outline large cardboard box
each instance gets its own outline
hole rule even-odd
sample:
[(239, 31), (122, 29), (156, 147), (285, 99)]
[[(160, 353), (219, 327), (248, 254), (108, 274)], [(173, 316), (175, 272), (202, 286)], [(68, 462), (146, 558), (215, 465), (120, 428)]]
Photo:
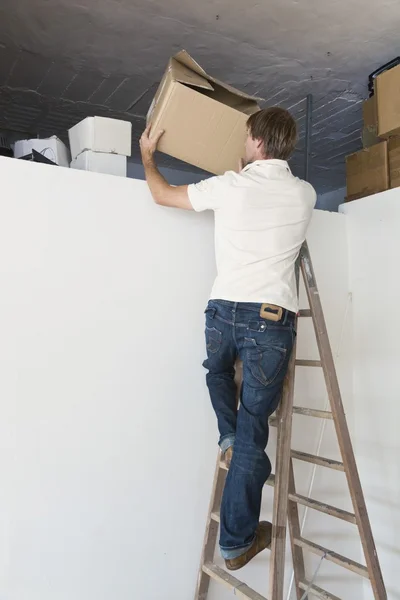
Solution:
[(100, 152), (94, 152), (89, 150), (81, 153), (71, 162), (71, 168), (89, 171), (126, 177), (127, 171), (127, 157), (119, 154), (112, 154)]
[(380, 139), (377, 134), (378, 130), (377, 109), (376, 94), (363, 102), (362, 110), (363, 114), (363, 122), (364, 124), (362, 134), (362, 140), (364, 148), (369, 147), (375, 144), (379, 143)]
[(370, 195), (378, 193), (389, 189), (389, 171), (388, 160), (387, 141), (385, 140), (373, 146), (364, 149), (347, 157), (346, 163), (347, 194), (346, 201), (350, 201)]
[(37, 138), (21, 140), (14, 143), (14, 154), (15, 158), (20, 158), (29, 154), (34, 150), (35, 150), (58, 165), (65, 167), (69, 167), (70, 159), (70, 154), (68, 149), (64, 143), (56, 136), (51, 136), (53, 137), (42, 139), (37, 139)]
[(378, 132), (379, 137), (389, 137), (392, 135), (400, 134), (400, 65), (395, 67), (384, 72), (376, 78), (375, 87), (377, 98)]
[(390, 177), (390, 188), (400, 187), (400, 137), (391, 137), (388, 142), (389, 165)]
[(228, 170), (237, 169), (238, 161), (243, 155), (246, 136), (246, 122), (249, 115), (259, 110), (258, 100), (208, 75), (200, 65), (185, 51), (181, 51), (169, 60), (168, 66), (148, 113), (147, 119), (152, 125), (152, 131), (165, 130), (164, 134), (160, 141), (159, 150), (174, 157), (215, 174), (221, 174)]
[(127, 156), (131, 156), (132, 123), (127, 121), (102, 117), (87, 117), (69, 130), (69, 137), (72, 159), (76, 159), (78, 155), (85, 151), (90, 150), (95, 152), (99, 152), (117, 154)]

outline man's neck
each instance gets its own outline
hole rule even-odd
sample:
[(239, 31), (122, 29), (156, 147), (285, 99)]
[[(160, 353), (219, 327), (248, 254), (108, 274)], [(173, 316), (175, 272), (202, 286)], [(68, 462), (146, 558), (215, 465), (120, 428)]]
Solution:
[(254, 157), (249, 161), (247, 162), (245, 166), (247, 166), (259, 161), (262, 161), (273, 160), (273, 158), (268, 156), (269, 157), (264, 156), (260, 156), (258, 157)]

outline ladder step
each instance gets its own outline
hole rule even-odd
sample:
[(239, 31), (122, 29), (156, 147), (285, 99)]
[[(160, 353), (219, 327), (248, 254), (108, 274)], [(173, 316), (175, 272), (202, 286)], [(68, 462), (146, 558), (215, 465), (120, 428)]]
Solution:
[(203, 572), (219, 583), (223, 584), (228, 588), (234, 591), (235, 596), (247, 600), (267, 600), (266, 598), (242, 582), (220, 567), (212, 563), (205, 563), (202, 568)]
[(268, 422), (270, 427), (277, 427), (278, 425), (278, 418), (275, 416), (270, 416)]
[(274, 487), (275, 483), (275, 474), (270, 474), (269, 478), (268, 479), (265, 484), (266, 485), (272, 487)]
[(220, 512), (218, 511), (213, 511), (210, 516), (212, 520), (217, 521), (215, 522), (220, 522)]
[[(316, 510), (329, 515), (351, 523), (356, 525), (356, 518), (354, 514), (310, 498), (294, 493), (295, 494), (289, 493), (289, 500)], [(265, 485), (272, 487), (275, 485), (275, 475), (271, 474)], [(217, 522), (220, 522), (220, 515), (219, 511), (213, 511), (211, 514), (211, 519)]]
[(303, 538), (294, 538), (294, 544), (319, 556), (326, 554), (325, 559), (362, 576), (369, 579), (368, 568), (350, 559)]
[(300, 311), (299, 309), (298, 316), (301, 317), (310, 317), (312, 316), (311, 311), (310, 309), (301, 309)]
[[(271, 474), (265, 484), (271, 487), (273, 487), (275, 484), (275, 475), (273, 474)], [(223, 469), (227, 470), (225, 463), (222, 461), (221, 460), (220, 467), (222, 469)]]
[[(296, 493), (289, 493), (288, 496), (289, 500), (319, 511), (329, 515), (354, 524), (357, 523), (355, 514), (349, 512), (344, 510), (310, 498), (301, 495)], [(275, 475), (271, 474), (265, 484), (273, 488), (275, 484)], [(219, 519), (219, 513), (218, 515), (218, 521)]]
[(292, 458), (293, 458), (314, 464), (321, 466), (327, 467), (332, 469), (340, 471), (344, 471), (344, 467), (343, 463), (335, 460), (314, 455), (303, 452), (292, 450), (291, 453)]
[(351, 523), (356, 524), (357, 523), (355, 514), (349, 512), (332, 506), (314, 499), (294, 493), (293, 494), (289, 493), (289, 500), (316, 510), (329, 515)]
[[(324, 466), (336, 470), (344, 472), (344, 466), (341, 462), (331, 459), (309, 454), (308, 453), (292, 450), (291, 449), (291, 454), (292, 458), (300, 460), (321, 466)], [(220, 461), (220, 469), (228, 470), (224, 462), (225, 461)], [(271, 483), (271, 479), (273, 476), (271, 475), (269, 479), (266, 483), (266, 485), (274, 485), (274, 482)]]
[(301, 359), (297, 359), (295, 360), (295, 364), (296, 366), (313, 367), (321, 367), (322, 365), (321, 361), (319, 360), (311, 360)]
[[(294, 406), (293, 409), (293, 414), (297, 414), (319, 418), (328, 419), (333, 419), (333, 416), (331, 412), (327, 411), (307, 408)], [(278, 417), (274, 415), (269, 418), (269, 426), (274, 427), (278, 427)]]
[[(275, 475), (271, 473), (268, 479), (265, 484), (271, 487), (273, 487), (275, 484)], [(227, 468), (224, 462), (225, 461), (221, 461), (219, 465), (220, 468), (226, 470), (227, 470)]]
[(329, 419), (333, 419), (333, 414), (329, 411), (320, 410), (307, 408), (303, 407), (294, 406), (293, 409), (293, 414), (299, 414), (307, 416), (310, 416), (318, 418)]
[(299, 582), (299, 586), (303, 591), (309, 590), (309, 593), (315, 596), (321, 600), (342, 600), (336, 596), (330, 593), (315, 585), (312, 585), (309, 589), (310, 583), (306, 581)]

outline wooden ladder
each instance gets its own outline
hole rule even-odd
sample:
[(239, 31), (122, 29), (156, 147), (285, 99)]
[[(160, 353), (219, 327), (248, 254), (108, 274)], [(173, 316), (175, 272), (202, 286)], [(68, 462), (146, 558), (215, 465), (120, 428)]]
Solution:
[[(237, 597), (249, 600), (283, 600), (286, 523), (288, 519), (293, 560), (294, 582), (297, 600), (301, 600), (307, 589), (309, 595), (324, 600), (341, 600), (334, 595), (307, 580), (305, 572), (304, 554), (306, 550), (370, 580), (375, 600), (388, 600), (378, 559), (347, 425), (324, 317), (308, 248), (306, 242), (301, 249), (299, 260), (310, 308), (299, 311), (298, 317), (312, 317), (319, 352), (320, 360), (306, 360), (296, 359), (296, 349), (294, 347), (283, 389), (282, 400), (276, 416), (270, 419), (270, 425), (277, 425), (277, 446), (275, 475), (271, 475), (265, 485), (274, 486), (273, 525), (268, 598), (263, 596), (214, 563), (214, 558), (219, 527), (219, 511), (226, 475), (226, 468), (219, 452), (217, 461), (195, 596), (195, 600), (206, 600), (211, 578), (233, 590)], [(354, 524), (358, 527), (365, 558), (365, 566), (302, 537), (298, 508), (299, 504)], [(293, 459), (344, 472), (346, 476), (354, 511), (351, 513), (296, 493), (294, 476)], [(292, 414), (300, 414), (312, 417), (333, 420), (341, 454), (342, 462), (297, 451), (291, 449)], [(295, 366), (322, 367), (330, 403), (331, 411), (317, 410), (293, 406)]]

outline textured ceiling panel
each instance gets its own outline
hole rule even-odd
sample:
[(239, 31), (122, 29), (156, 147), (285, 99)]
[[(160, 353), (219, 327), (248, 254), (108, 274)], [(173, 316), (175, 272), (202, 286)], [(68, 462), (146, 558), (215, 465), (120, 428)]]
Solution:
[[(313, 122), (310, 178), (320, 193), (344, 186), (345, 155), (361, 148), (361, 101), (367, 94), (367, 77), (370, 72), (399, 53), (398, 34), (400, 15), (397, 0), (386, 0), (370, 5), (361, 0), (326, 2), (316, 0), (268, 2), (229, 0), (185, 0), (51, 0), (2, 0), (0, 4), (0, 128), (36, 135), (58, 134), (65, 139), (67, 129), (85, 116), (96, 114), (132, 120), (133, 126), (133, 155), (138, 157), (138, 139), (144, 126), (146, 113), (169, 56), (185, 47), (209, 72), (237, 87), (265, 98), (265, 105), (278, 104), (291, 110), (299, 123), (300, 141), (291, 163), (295, 172), (302, 176), (304, 169), (305, 95), (313, 94)], [(177, 161), (162, 156), (163, 165), (177, 166)]]

